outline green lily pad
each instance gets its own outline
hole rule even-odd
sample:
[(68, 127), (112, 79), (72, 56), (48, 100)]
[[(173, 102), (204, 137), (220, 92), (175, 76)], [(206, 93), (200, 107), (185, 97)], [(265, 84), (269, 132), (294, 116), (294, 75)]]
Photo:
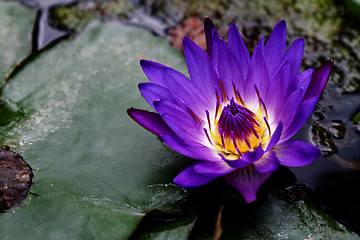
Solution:
[(160, 214), (155, 211), (150, 213), (145, 217), (143, 219), (136, 230), (128, 240), (141, 239), (163, 240), (172, 239), (189, 239), (190, 232), (192, 231), (195, 223), (196, 217), (196, 211), (187, 211), (180, 215), (167, 215)]
[(6, 2), (0, 1), (0, 37), (1, 41), (0, 46), (0, 82), (4, 81), (11, 72), (13, 68), (27, 56), (31, 51), (31, 36), (32, 26), (34, 22), (36, 11), (25, 8), (16, 2)]
[(28, 200), (22, 208), (10, 213), (0, 215), (1, 239), (41, 238), (60, 239), (87, 239), (92, 238), (109, 239), (114, 238), (125, 239), (129, 237), (147, 212), (154, 209), (170, 212), (182, 212), (180, 207), (188, 192), (171, 183), (173, 178), (189, 161), (167, 149), (150, 133), (141, 128), (127, 116), (126, 109), (131, 106), (149, 108), (137, 89), (137, 83), (147, 80), (139, 65), (139, 58), (160, 59), (173, 67), (183, 70), (185, 66), (183, 56), (166, 44), (166, 40), (157, 38), (144, 29), (127, 27), (115, 22), (103, 23), (95, 21), (88, 26), (85, 31), (73, 40), (64, 41), (34, 57), (24, 68), (11, 78), (5, 87), (2, 100), (16, 105), (25, 114), (22, 119), (1, 127), (1, 144), (8, 145), (15, 151), (21, 154), (33, 168), (36, 178), (31, 191), (39, 195)]

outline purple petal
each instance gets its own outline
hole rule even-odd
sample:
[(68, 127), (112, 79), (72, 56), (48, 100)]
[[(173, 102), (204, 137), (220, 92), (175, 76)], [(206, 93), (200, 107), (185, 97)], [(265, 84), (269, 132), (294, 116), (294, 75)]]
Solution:
[(197, 142), (185, 141), (176, 135), (172, 134), (163, 134), (160, 136), (162, 139), (166, 144), (177, 152), (194, 159), (212, 161), (222, 161), (222, 159), (218, 156), (216, 151), (212, 148), (207, 147)]
[(192, 41), (186, 37), (183, 40), (183, 48), (186, 62), (189, 73), (191, 79), (199, 89), (203, 89), (204, 95), (208, 97), (208, 99), (212, 100), (216, 98), (216, 86), (218, 89), (218, 82), (215, 75), (214, 68), (212, 61), (208, 54)]
[[(313, 73), (315, 69), (311, 68), (301, 73), (297, 76), (295, 81), (296, 81), (297, 88), (301, 88), (308, 89), (309, 85), (313, 75)], [(304, 93), (305, 95), (305, 92)]]
[(259, 90), (262, 97), (266, 99), (267, 97), (269, 82), (269, 77), (265, 61), (264, 56), (263, 37), (259, 41), (259, 45), (255, 47), (251, 60), (249, 70), (246, 79), (245, 83), (248, 89), (244, 95), (244, 99), (247, 104), (257, 103), (257, 96), (255, 92), (252, 88), (256, 84)]
[(256, 171), (253, 165), (250, 165), (249, 167), (243, 168), (238, 169), (235, 171), (225, 176), (225, 180), (242, 194), (246, 202), (249, 203), (254, 201), (257, 199), (256, 196), (257, 191), (259, 188), (263, 183), (270, 175), (269, 173), (263, 174)]
[(145, 73), (151, 82), (162, 86), (168, 89), (180, 106), (185, 104), (185, 106), (191, 108), (192, 111), (199, 115), (200, 118), (206, 118), (205, 109), (209, 109), (214, 103), (210, 103), (208, 99), (206, 94), (184, 75), (181, 73), (173, 69), (157, 63), (145, 60), (141, 60), (141, 65)]
[(285, 62), (289, 62), (290, 66), (290, 75), (288, 80), (289, 82), (289, 86), (287, 90), (287, 95), (296, 90), (296, 82), (294, 81), (299, 73), (302, 61), (304, 49), (304, 40), (305, 39), (301, 38), (294, 41), (285, 53), (283, 58), (282, 61)]
[(242, 76), (246, 76), (249, 68), (250, 62), (250, 57), (249, 53), (241, 36), (235, 24), (233, 23), (232, 23), (229, 28), (228, 39), (228, 46), (237, 61), (237, 63), (242, 73)]
[(199, 174), (203, 176), (210, 177), (218, 177), (226, 175), (236, 170), (236, 168), (233, 168), (229, 166), (226, 162), (214, 162), (202, 161), (194, 167), (194, 171)]
[(275, 149), (277, 157), (281, 165), (292, 167), (297, 167), (306, 165), (310, 163), (320, 156), (320, 150), (316, 147), (308, 143), (298, 140), (291, 140), (277, 145)]
[(153, 83), (166, 87), (165, 80), (164, 82), (162, 71), (164, 69), (169, 67), (167, 67), (158, 63), (142, 59), (141, 61), (140, 59), (140, 64), (144, 72), (149, 80)]
[(170, 128), (181, 138), (185, 140), (196, 140), (200, 141), (206, 137), (201, 124), (200, 124), (193, 118), (189, 112), (185, 112), (182, 108), (181, 110), (178, 105), (168, 101), (164, 100), (159, 100), (161, 101), (154, 102), (155, 109)]
[(146, 129), (156, 135), (159, 136), (162, 134), (174, 134), (174, 133), (160, 116), (159, 114), (139, 109), (132, 108), (127, 110), (128, 115), (139, 124)]
[(276, 115), (279, 111), (280, 109), (278, 105), (279, 103), (283, 103), (286, 99), (287, 95), (287, 91), (289, 83), (290, 73), (290, 64), (287, 62), (283, 62), (282, 65), (279, 65), (269, 82), (269, 88), (268, 93), (266, 98), (261, 97), (264, 99), (264, 100), (268, 110), (271, 115)]
[(251, 162), (247, 160), (240, 159), (236, 160), (230, 160), (226, 159), (223, 155), (220, 154), (219, 156), (221, 156), (222, 160), (228, 164), (230, 166), (234, 168), (243, 168), (248, 166), (253, 162)]
[[(212, 57), (215, 68), (219, 71), (219, 77), (223, 84), (225, 90), (229, 99), (235, 96), (234, 95), (233, 86), (239, 87), (239, 90), (241, 94), (243, 93), (244, 81), (244, 77), (241, 72), (235, 58), (228, 47), (223, 39), (222, 40), (214, 29), (213, 32), (213, 55)], [(221, 92), (220, 88), (219, 90), (220, 94)]]
[(278, 124), (278, 122), (282, 121), (285, 129), (291, 124), (297, 112), (297, 110), (301, 104), (303, 94), (305, 92), (303, 88), (300, 88), (290, 94), (286, 100), (282, 102), (278, 102), (277, 104), (278, 108), (278, 112), (273, 112), (271, 116), (275, 117), (269, 121), (273, 124)]
[(140, 91), (144, 98), (153, 109), (154, 107), (153, 102), (161, 100), (159, 99), (164, 99), (168, 101), (175, 102), (175, 101), (172, 95), (167, 88), (157, 84), (149, 82), (144, 82), (146, 83), (140, 83), (138, 86)]
[(319, 99), (319, 97), (314, 97), (312, 98), (307, 100), (301, 104), (296, 113), (291, 124), (286, 127), (287, 128), (284, 127), (280, 142), (283, 142), (287, 140), (293, 136), (303, 125), (313, 111)]
[(269, 76), (272, 76), (280, 62), (282, 57), (286, 50), (286, 23), (283, 19), (275, 26), (266, 44), (265, 49), (265, 58), (267, 65), (269, 73)]
[(270, 150), (279, 142), (281, 135), (283, 127), (283, 123), (281, 122), (280, 122), (277, 127), (275, 131), (272, 135), (271, 139), (265, 151), (269, 151)]
[(306, 92), (303, 101), (305, 101), (315, 96), (320, 97), (322, 93), (329, 78), (334, 63), (332, 59), (326, 61), (318, 68), (314, 71), (309, 87)]
[(215, 177), (208, 177), (201, 175), (197, 174), (194, 170), (194, 167), (200, 163), (194, 163), (181, 172), (181, 173), (174, 178), (174, 183), (181, 187), (185, 187), (186, 188), (191, 187), (195, 187), (203, 185), (208, 183), (215, 179)]
[(189, 108), (202, 120), (206, 119), (206, 114), (205, 109), (212, 109), (216, 103), (214, 101), (210, 102), (206, 94), (201, 92), (203, 91), (196, 86), (193, 82), (184, 75), (170, 68), (167, 69), (164, 69), (163, 73), (164, 79), (166, 83), (166, 86), (169, 90), (179, 105), (183, 105), (184, 107)]
[(243, 160), (251, 162), (254, 162), (258, 160), (263, 156), (264, 152), (264, 150), (260, 147), (262, 146), (258, 146), (254, 151), (249, 151), (245, 153), (242, 157)]
[(259, 146), (253, 151), (249, 151), (244, 154), (239, 160), (227, 160), (223, 158), (231, 167), (238, 168), (243, 168), (258, 160), (263, 156), (264, 152), (264, 150)]
[(266, 152), (261, 159), (255, 162), (254, 163), (255, 169), (260, 173), (270, 173), (274, 172), (278, 168), (280, 164), (275, 152), (273, 151), (268, 151), (270, 152)]
[(212, 55), (212, 32), (214, 28), (216, 30), (215, 26), (210, 17), (206, 16), (204, 20), (205, 35), (206, 39), (207, 47), (207, 52), (211, 59)]

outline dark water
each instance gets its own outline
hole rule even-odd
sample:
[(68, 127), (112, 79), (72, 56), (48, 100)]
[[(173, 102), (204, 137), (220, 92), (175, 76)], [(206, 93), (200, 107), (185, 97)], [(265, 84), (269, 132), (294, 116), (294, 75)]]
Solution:
[[(299, 182), (306, 183), (314, 192), (321, 206), (342, 223), (360, 234), (360, 197), (359, 193), (360, 179), (360, 132), (357, 125), (352, 122), (352, 118), (359, 110), (360, 94), (340, 95), (341, 99), (335, 97), (334, 90), (331, 89), (325, 93), (324, 98), (319, 104), (313, 116), (295, 137), (306, 140), (313, 140), (322, 151), (323, 155), (313, 163), (307, 166), (299, 168), (289, 168), (295, 175)], [(324, 110), (324, 105), (328, 107), (331, 106), (331, 111)]]

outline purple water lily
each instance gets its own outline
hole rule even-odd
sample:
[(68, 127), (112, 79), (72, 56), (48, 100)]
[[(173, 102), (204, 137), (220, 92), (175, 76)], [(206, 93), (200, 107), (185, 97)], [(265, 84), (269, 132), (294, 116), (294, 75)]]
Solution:
[(140, 83), (139, 88), (144, 98), (158, 113), (132, 108), (127, 111), (134, 120), (146, 129), (160, 137), (169, 146), (179, 153), (198, 160), (175, 177), (174, 182), (181, 187), (194, 187), (206, 184), (223, 175), (227, 182), (239, 191), (247, 202), (256, 201), (256, 192), (264, 181), (281, 165), (293, 167), (303, 166), (313, 161), (320, 155), (320, 151), (311, 144), (297, 140), (289, 140), (301, 127), (311, 114), (321, 95), (329, 77), (333, 64), (332, 60), (325, 61), (318, 69), (309, 69), (299, 74), (304, 48), (304, 38), (297, 39), (286, 50), (286, 23), (282, 20), (276, 25), (266, 43), (262, 37), (255, 47), (251, 57), (235, 25), (230, 25), (227, 44), (219, 36), (210, 18), (205, 18), (205, 31), (207, 43), (207, 53), (188, 38), (184, 38), (183, 43), (184, 54), (190, 78), (175, 70), (151, 61), (142, 60), (141, 65), (150, 82)]

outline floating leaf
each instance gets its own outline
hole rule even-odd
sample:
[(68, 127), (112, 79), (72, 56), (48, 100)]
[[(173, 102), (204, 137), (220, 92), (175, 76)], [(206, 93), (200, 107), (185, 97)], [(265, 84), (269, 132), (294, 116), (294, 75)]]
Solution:
[(4, 89), (3, 101), (15, 104), (25, 114), (21, 121), (13, 122), (1, 128), (2, 143), (9, 145), (16, 151), (21, 153), (33, 168), (36, 177), (32, 190), (40, 197), (34, 197), (14, 213), (0, 215), (1, 239), (18, 239), (31, 237), (36, 238), (68, 239), (113, 238), (125, 239), (130, 236), (144, 215), (153, 208), (164, 211), (179, 212), (183, 200), (187, 195), (186, 191), (172, 184), (172, 179), (189, 161), (165, 148), (154, 136), (135, 124), (125, 113), (129, 106), (146, 107), (138, 91), (137, 83), (146, 79), (139, 66), (139, 59), (145, 54), (148, 59), (159, 59), (174, 67), (184, 69), (184, 60), (180, 53), (168, 46), (165, 39), (159, 39), (142, 29), (127, 27), (115, 22), (108, 23), (92, 22), (85, 31), (72, 40), (64, 41), (34, 57), (22, 70), (12, 77)]

